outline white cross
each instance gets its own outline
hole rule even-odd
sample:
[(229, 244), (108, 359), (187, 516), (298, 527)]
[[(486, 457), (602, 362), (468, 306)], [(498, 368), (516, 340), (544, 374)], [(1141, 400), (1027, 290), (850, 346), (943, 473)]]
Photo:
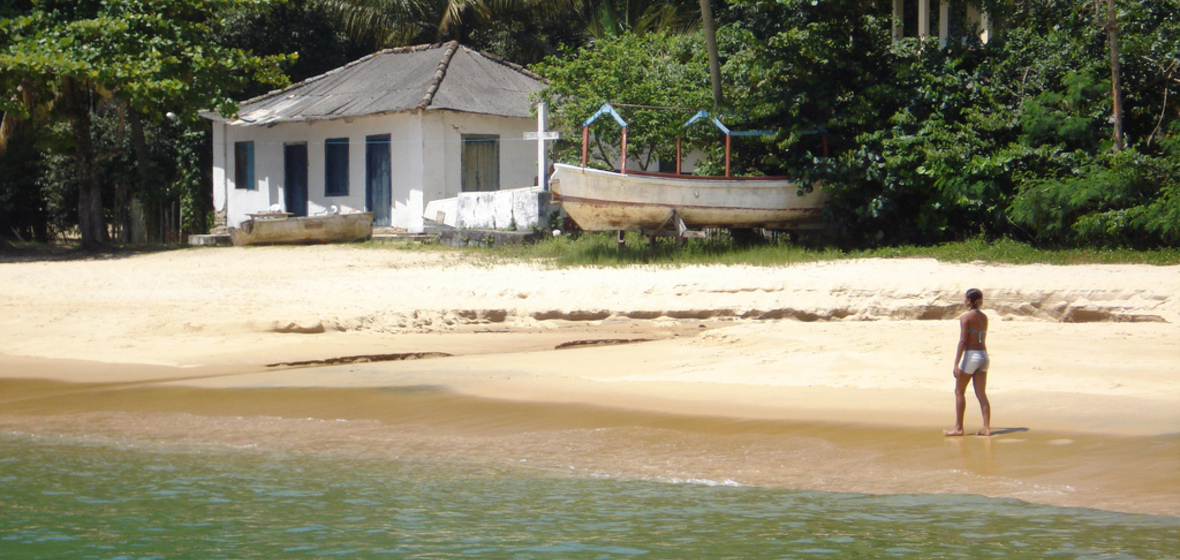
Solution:
[(548, 184), (545, 142), (560, 139), (560, 132), (554, 131), (547, 131), (547, 108), (545, 103), (538, 103), (537, 108), (537, 112), (538, 116), (537, 121), (538, 128), (536, 132), (528, 132), (524, 133), (524, 140), (537, 140), (538, 182), (539, 186), (544, 190), (548, 191)]

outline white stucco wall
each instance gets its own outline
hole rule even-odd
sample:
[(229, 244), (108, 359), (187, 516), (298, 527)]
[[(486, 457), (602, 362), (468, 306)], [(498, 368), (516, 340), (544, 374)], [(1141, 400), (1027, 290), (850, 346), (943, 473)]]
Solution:
[[(496, 134), (500, 136), (500, 186), (504, 189), (533, 185), (536, 166), (535, 142), (523, 141), (523, 133), (536, 127), (533, 119), (497, 117), (444, 111), (421, 111), (346, 119), (278, 124), (271, 126), (245, 126), (214, 123), (213, 152), (214, 208), (227, 213), (227, 226), (236, 227), (252, 213), (263, 211), (273, 205), (284, 206), (284, 144), (306, 143), (308, 147), (308, 215), (322, 214), (335, 204), (341, 213), (365, 210), (365, 136), (379, 134), (391, 134), (391, 165), (392, 225), (414, 232), (423, 231), (422, 216), (426, 203), (432, 200), (456, 196), (461, 189), (462, 134)], [(325, 140), (343, 137), (349, 138), (349, 190), (346, 196), (325, 196)], [(235, 155), (234, 142), (254, 141), (256, 189), (237, 188), (234, 184)]]
[(443, 152), (435, 157), (444, 157), (448, 164), (443, 169), (440, 188), (428, 192), (433, 196), (429, 200), (456, 197), (461, 189), (462, 134), (495, 134), (500, 136), (500, 186), (501, 190), (528, 187), (535, 185), (537, 161), (535, 140), (524, 140), (525, 132), (536, 130), (536, 120), (531, 118), (512, 118), (445, 111), (434, 111), (426, 114), (425, 121), (430, 126), (434, 126), (442, 133), (432, 137), (437, 143), (440, 139)]
[(225, 140), (227, 124), (218, 122), (212, 122), (212, 159), (213, 171), (212, 175), (213, 185), (212, 192), (214, 213), (220, 214), (226, 211), (227, 190), (228, 182), (226, 175), (227, 148)]

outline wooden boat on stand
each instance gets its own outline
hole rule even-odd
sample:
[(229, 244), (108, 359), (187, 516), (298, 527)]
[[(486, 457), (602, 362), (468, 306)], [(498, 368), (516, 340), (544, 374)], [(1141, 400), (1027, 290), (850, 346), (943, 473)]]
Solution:
[[(594, 169), (586, 166), (589, 125), (601, 115), (611, 115), (623, 128), (622, 161), (626, 161), (627, 124), (608, 103), (584, 123), (582, 167), (555, 163), (551, 184), (552, 197), (584, 231), (619, 231), (621, 245), (623, 232), (637, 232), (653, 239), (658, 236), (672, 236), (680, 242), (685, 238), (706, 236), (702, 230), (709, 228), (761, 228), (789, 230), (816, 229), (823, 227), (822, 209), (829, 196), (821, 191), (805, 192), (795, 180), (785, 177), (730, 177), (730, 146), (732, 136), (749, 136), (770, 134), (764, 131), (732, 132), (714, 117), (711, 121), (726, 135), (726, 177), (696, 176), (677, 173), (652, 173), (629, 170), (609, 171)], [(709, 116), (706, 111), (700, 111), (686, 123), (686, 127)], [(681, 168), (679, 140), (677, 150), (677, 171)]]
[(235, 246), (282, 244), (307, 244), (362, 241), (372, 237), (373, 212), (368, 212), (305, 217), (293, 217), (290, 213), (280, 212), (249, 214), (251, 219), (245, 221), (237, 228), (231, 229), (231, 238)]

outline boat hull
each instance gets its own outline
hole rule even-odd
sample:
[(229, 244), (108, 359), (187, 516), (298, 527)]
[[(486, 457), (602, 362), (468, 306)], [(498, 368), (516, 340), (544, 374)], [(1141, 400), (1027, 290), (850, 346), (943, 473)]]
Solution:
[(629, 173), (625, 174), (557, 164), (550, 184), (554, 199), (562, 205), (568, 215), (585, 231), (607, 231), (612, 230), (649, 231), (666, 226), (672, 210), (690, 228), (726, 227), (731, 228), (815, 229), (823, 226), (822, 210), (828, 195), (818, 191), (803, 194), (795, 181), (783, 178), (723, 178)]
[(291, 217), (276, 219), (254, 219), (243, 222), (240, 227), (231, 230), (231, 237), (234, 245), (306, 244), (361, 241), (372, 237), (373, 214), (369, 212), (362, 213), (308, 217)]

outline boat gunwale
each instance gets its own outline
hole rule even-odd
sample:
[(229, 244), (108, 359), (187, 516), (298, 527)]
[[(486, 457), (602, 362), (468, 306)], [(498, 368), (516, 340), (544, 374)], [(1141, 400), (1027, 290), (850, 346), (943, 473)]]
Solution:
[(731, 177), (719, 176), (712, 176), (690, 175), (671, 173), (629, 170), (625, 173), (617, 170), (606, 170), (569, 164), (557, 163), (553, 166), (561, 166), (576, 171), (606, 174), (618, 176), (632, 176), (663, 181), (711, 181), (719, 183), (724, 182), (787, 182), (794, 183), (798, 181), (792, 177), (782, 176)]
[(606, 206), (653, 207), (660, 207), (672, 209), (686, 209), (730, 211), (771, 212), (799, 212), (803, 213), (822, 212), (823, 207), (778, 207), (774, 208), (760, 207), (727, 206), (705, 205), (676, 204), (657, 202), (619, 201), (614, 201), (576, 196), (561, 195), (561, 201), (566, 202), (572, 202), (578, 204), (588, 204)]

